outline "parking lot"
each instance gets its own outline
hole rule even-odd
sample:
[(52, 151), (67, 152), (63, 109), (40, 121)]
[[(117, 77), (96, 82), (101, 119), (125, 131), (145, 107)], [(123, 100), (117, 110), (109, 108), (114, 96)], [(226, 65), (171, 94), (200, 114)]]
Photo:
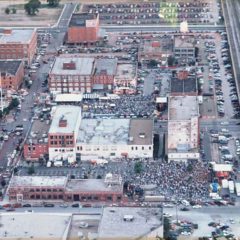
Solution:
[(162, 1), (158, 2), (140, 3), (135, 3), (129, 4), (125, 3), (119, 4), (94, 4), (84, 5), (82, 12), (96, 13), (100, 13), (100, 20), (101, 24), (117, 24), (121, 25), (128, 24), (174, 24), (179, 23), (186, 20), (191, 24), (211, 24), (219, 22), (219, 6), (216, 0), (206, 1), (204, 0), (195, 2), (189, 1), (184, 0), (184, 1), (179, 2), (172, 0), (174, 1), (168, 2)]

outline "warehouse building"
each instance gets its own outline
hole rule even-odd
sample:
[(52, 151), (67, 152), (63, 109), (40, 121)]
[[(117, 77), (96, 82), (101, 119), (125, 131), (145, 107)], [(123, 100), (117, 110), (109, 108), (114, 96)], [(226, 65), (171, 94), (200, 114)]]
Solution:
[(167, 145), (168, 149), (168, 160), (181, 161), (185, 161), (189, 159), (199, 159), (199, 117), (198, 100), (196, 96), (175, 96), (173, 97), (169, 97), (168, 135), (168, 141)]
[(78, 14), (73, 14), (70, 21), (67, 34), (67, 42), (71, 44), (79, 44), (94, 43), (98, 41), (99, 39), (99, 15), (92, 14), (88, 13), (76, 13)]

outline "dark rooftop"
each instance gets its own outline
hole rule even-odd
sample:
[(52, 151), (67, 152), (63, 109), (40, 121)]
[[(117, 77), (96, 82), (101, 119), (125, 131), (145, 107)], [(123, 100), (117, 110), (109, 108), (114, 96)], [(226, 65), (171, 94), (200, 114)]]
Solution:
[(86, 20), (89, 20), (96, 19), (96, 15), (95, 14), (85, 13), (76, 13), (78, 14), (73, 14), (69, 24), (70, 28), (72, 26), (80, 26), (84, 27), (86, 24)]
[(20, 60), (0, 60), (0, 70), (1, 74), (8, 74), (15, 75), (22, 61)]
[(190, 74), (185, 78), (178, 78), (180, 77), (176, 74), (175, 73), (171, 79), (171, 93), (193, 93), (197, 92), (197, 84), (195, 75), (191, 74)]

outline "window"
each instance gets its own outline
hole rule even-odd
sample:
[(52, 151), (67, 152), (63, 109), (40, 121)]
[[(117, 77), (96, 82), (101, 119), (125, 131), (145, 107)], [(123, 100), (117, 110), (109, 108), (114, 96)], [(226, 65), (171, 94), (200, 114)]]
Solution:
[(151, 148), (153, 147), (149, 146), (149, 150), (153, 149)]
[(142, 146), (142, 150), (144, 150), (144, 146)]
[(50, 139), (53, 139), (53, 136), (50, 136)]
[(112, 196), (108, 196), (107, 199), (108, 201), (112, 201)]

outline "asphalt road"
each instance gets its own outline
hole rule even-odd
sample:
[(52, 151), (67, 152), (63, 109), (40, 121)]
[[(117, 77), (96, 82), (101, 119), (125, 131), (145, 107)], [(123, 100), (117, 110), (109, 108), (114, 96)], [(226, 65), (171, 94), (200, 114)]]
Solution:
[[(101, 25), (101, 27), (105, 29), (108, 32), (154, 32), (172, 32), (179, 31), (180, 29), (179, 25), (175, 26), (165, 25)], [(189, 25), (189, 30), (196, 31), (225, 31), (225, 26), (223, 25)]]

